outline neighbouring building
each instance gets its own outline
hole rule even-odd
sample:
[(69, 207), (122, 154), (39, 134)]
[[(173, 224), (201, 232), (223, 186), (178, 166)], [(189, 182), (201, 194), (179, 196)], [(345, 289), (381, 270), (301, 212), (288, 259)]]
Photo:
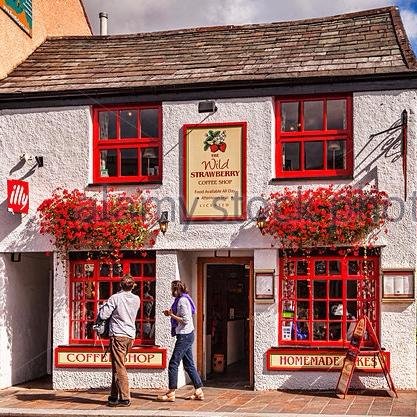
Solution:
[[(92, 327), (99, 303), (115, 291), (121, 275), (129, 271), (137, 281), (142, 304), (137, 321), (137, 339), (129, 360), (133, 387), (162, 387), (167, 385), (167, 359), (173, 346), (168, 319), (160, 313), (172, 303), (169, 291), (171, 279), (184, 279), (197, 302), (195, 355), (202, 378), (214, 378), (223, 367), (258, 390), (277, 389), (330, 389), (336, 386), (343, 358), (350, 341), (350, 327), (360, 316), (367, 315), (386, 353), (394, 382), (398, 388), (416, 389), (416, 305), (413, 285), (416, 266), (416, 218), (417, 66), (397, 9), (390, 7), (343, 15), (289, 22), (191, 29), (117, 36), (67, 36), (47, 39), (0, 83), (0, 148), (3, 155), (0, 222), (0, 387), (8, 386), (52, 371), (54, 388), (69, 389), (108, 386), (110, 372)], [(365, 188), (368, 182), (391, 197), (394, 219), (372, 248), (315, 247), (306, 252), (282, 250), (278, 241), (258, 230), (255, 220), (264, 195), (284, 190), (305, 190), (333, 184)], [(104, 262), (92, 247), (69, 252), (67, 265), (62, 263), (48, 237), (40, 235), (35, 221), (36, 209), (58, 187), (106, 195), (108, 188), (129, 193), (139, 188), (148, 191), (169, 218), (168, 231), (143, 251), (126, 251), (118, 264)], [(29, 182), (29, 214), (11, 214), (7, 209), (6, 179), (20, 179)], [(385, 387), (376, 356), (361, 357), (360, 370), (353, 375), (354, 387)]]
[(23, 61), (41, 44), (50, 36), (91, 35), (92, 32), (86, 15), (81, 0), (68, 0), (64, 1), (54, 0), (0, 0), (0, 79), (4, 77), (19, 64)]

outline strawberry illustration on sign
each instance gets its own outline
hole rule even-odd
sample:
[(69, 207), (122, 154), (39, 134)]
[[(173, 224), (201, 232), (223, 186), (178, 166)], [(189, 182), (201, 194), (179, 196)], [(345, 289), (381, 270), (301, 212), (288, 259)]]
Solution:
[(206, 151), (210, 148), (210, 152), (214, 153), (220, 150), (221, 152), (225, 152), (227, 145), (225, 142), (226, 136), (226, 131), (214, 130), (209, 130), (205, 135), (204, 146), (204, 150)]

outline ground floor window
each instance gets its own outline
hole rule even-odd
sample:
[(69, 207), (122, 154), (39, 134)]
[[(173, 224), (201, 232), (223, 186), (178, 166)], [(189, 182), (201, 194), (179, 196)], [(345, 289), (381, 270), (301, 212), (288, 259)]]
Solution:
[(280, 254), (279, 287), (281, 291), (281, 302), (279, 312), (279, 340), (281, 345), (300, 345), (334, 347), (348, 345), (357, 319), (364, 315), (368, 316), (377, 334), (379, 314), (378, 306), (379, 264), (379, 257), (376, 250), (364, 252), (344, 251), (333, 253), (327, 252), (322, 253), (318, 251), (307, 254)]
[(97, 343), (97, 336), (92, 327), (94, 323), (100, 305), (106, 301), (111, 295), (119, 291), (119, 283), (122, 276), (127, 273), (131, 273), (137, 285), (133, 291), (141, 298), (141, 305), (136, 320), (136, 335), (135, 344), (153, 345), (155, 338), (155, 298), (156, 294), (155, 283), (155, 252), (149, 251), (145, 252), (131, 251), (126, 251), (118, 262), (103, 261), (99, 252), (78, 252), (70, 254), (70, 339), (70, 343)]

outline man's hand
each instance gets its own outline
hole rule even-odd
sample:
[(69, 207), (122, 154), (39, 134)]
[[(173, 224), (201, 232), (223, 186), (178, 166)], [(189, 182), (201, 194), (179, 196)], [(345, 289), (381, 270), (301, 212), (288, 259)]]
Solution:
[(172, 315), (172, 311), (171, 309), (167, 309), (163, 311), (164, 315), (166, 316), (170, 316)]

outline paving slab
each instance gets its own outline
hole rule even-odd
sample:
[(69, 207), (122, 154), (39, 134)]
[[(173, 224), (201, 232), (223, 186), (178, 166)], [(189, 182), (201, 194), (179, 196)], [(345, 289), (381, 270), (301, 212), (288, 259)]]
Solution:
[(184, 399), (193, 391), (189, 385), (177, 391), (177, 400), (172, 403), (162, 403), (155, 400), (164, 390), (133, 389), (131, 393), (132, 405), (128, 408), (107, 408), (108, 389), (75, 391), (54, 390), (46, 385), (31, 383), (0, 390), (0, 417), (29, 417), (52, 416), (63, 417), (106, 416), (169, 417), (290, 417), (327, 416), (337, 417), (344, 416), (397, 417), (402, 416), (417, 417), (417, 391), (400, 391), (398, 399), (390, 397), (386, 391), (363, 390), (349, 392), (345, 399), (338, 398), (333, 391), (252, 391), (248, 389), (236, 387), (231, 388), (205, 387), (205, 401), (191, 401)]

